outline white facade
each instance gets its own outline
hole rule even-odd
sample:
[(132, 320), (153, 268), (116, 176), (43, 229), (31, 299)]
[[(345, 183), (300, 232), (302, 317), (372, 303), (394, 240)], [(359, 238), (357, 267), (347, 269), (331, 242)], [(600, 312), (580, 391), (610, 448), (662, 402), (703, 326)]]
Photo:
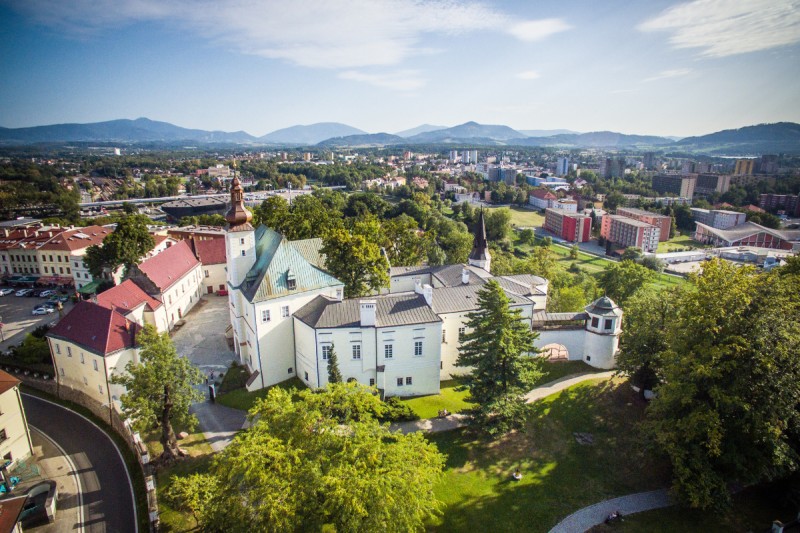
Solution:
[(19, 381), (7, 373), (0, 371), (0, 378), (4, 391), (0, 396), (0, 437), (0, 457), (13, 463), (26, 459), (33, 454), (33, 450), (26, 418), (19, 391)]

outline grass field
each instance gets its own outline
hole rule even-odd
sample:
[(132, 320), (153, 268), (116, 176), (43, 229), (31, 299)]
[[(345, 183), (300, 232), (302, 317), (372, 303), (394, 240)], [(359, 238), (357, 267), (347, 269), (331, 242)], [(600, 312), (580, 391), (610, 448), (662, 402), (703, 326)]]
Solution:
[[(237, 388), (223, 394), (220, 394), (217, 398), (217, 402), (222, 405), (240, 410), (249, 411), (259, 398), (265, 398), (272, 387), (265, 388), (250, 392), (243, 388)], [(305, 384), (297, 378), (286, 381), (273, 386), (288, 390), (293, 388), (301, 390), (306, 388)]]
[[(561, 519), (575, 510), (607, 498), (667, 486), (669, 481), (667, 461), (645, 450), (636, 426), (644, 417), (644, 403), (620, 380), (583, 382), (534, 404), (532, 416), (525, 432), (515, 432), (494, 441), (483, 440), (461, 430), (435, 434), (428, 436), (447, 457), (445, 476), (435, 489), (437, 497), (444, 503), (443, 513), (429, 525), (431, 529), (442, 531), (547, 531)], [(577, 444), (574, 432), (589, 433), (594, 438), (591, 445)], [(518, 482), (511, 480), (511, 474), (518, 467), (524, 477)]]
[[(538, 227), (544, 225), (544, 216), (537, 210), (518, 207), (507, 207), (511, 213), (511, 222), (512, 226), (523, 227)], [(502, 209), (500, 208), (487, 208), (490, 209)]]
[(691, 235), (680, 235), (668, 240), (664, 242), (659, 242), (657, 253), (663, 253), (675, 251), (681, 251), (687, 248), (695, 249), (707, 247), (707, 246), (693, 240)]

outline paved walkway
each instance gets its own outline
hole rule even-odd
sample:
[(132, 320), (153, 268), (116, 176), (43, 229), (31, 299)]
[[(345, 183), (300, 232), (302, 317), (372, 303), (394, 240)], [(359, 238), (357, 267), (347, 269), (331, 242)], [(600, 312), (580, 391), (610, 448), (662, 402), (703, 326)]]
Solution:
[(190, 411), (198, 417), (199, 425), (207, 441), (215, 452), (222, 451), (231, 441), (236, 434), (247, 426), (246, 412), (206, 401), (193, 404)]
[[(466, 425), (466, 415), (456, 413), (444, 418), (434, 418), (395, 423), (390, 425), (391, 431), (399, 430), (405, 434), (418, 431), (431, 432), (440, 432), (456, 429)], [(608, 371), (599, 373), (586, 373), (569, 375), (537, 387), (525, 395), (526, 403), (531, 403), (561, 391), (578, 383), (594, 379), (608, 379), (614, 375), (616, 371)]]
[(667, 489), (658, 490), (627, 495), (603, 501), (579, 510), (568, 516), (551, 529), (549, 533), (572, 533), (583, 532), (597, 525), (602, 524), (611, 513), (618, 511), (625, 515), (673, 506), (675, 503), (669, 494)]

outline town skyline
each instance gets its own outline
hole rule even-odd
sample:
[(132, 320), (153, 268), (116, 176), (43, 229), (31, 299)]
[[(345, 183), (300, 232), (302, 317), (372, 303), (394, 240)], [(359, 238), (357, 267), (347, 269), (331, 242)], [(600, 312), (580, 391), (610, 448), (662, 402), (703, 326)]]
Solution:
[(740, 5), (699, 0), (686, 3), (659, 1), (636, 6), (614, 1), (601, 7), (543, 3), (532, 6), (519, 2), (302, 2), (297, 5), (175, 2), (165, 7), (149, 1), (113, 5), (103, 0), (83, 1), (67, 7), (48, 0), (37, 0), (21, 5), (2, 3), (0, 15), (6, 23), (0, 35), (0, 49), (6, 59), (0, 89), (0, 126), (12, 128), (63, 123), (85, 123), (144, 116), (190, 128), (229, 131), (243, 130), (257, 136), (298, 124), (338, 121), (368, 132), (397, 132), (425, 124), (452, 126), (469, 121), (505, 125), (518, 130), (567, 129), (580, 132), (601, 131), (682, 137), (764, 123), (800, 120), (800, 75), (789, 66), (796, 61), (800, 39), (800, 15), (794, 2), (755, 1)]

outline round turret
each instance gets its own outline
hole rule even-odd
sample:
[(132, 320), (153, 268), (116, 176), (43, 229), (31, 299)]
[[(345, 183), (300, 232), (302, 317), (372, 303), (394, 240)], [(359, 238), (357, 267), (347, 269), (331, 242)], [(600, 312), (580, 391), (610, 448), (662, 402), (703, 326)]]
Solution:
[(225, 217), (230, 226), (231, 230), (235, 230), (238, 227), (245, 226), (249, 227), (249, 223), (252, 219), (252, 213), (245, 208), (243, 189), (237, 175), (235, 175), (231, 185), (231, 206)]

